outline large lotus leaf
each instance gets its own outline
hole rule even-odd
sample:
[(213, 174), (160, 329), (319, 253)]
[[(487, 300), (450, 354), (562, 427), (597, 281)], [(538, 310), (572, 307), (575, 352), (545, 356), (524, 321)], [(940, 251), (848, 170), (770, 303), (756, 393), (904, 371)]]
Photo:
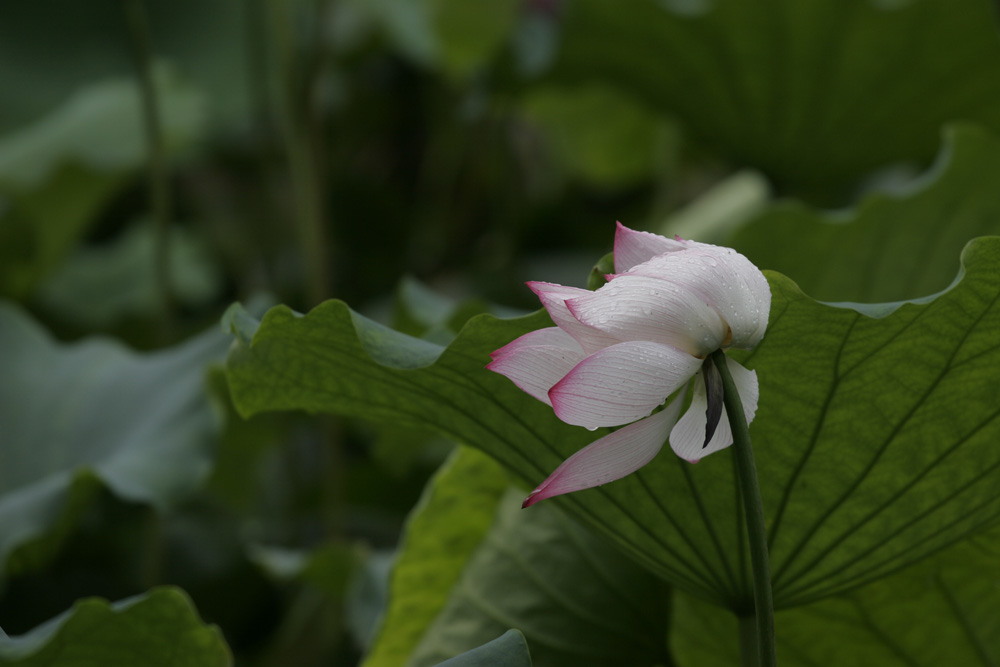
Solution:
[[(813, 301), (781, 274), (769, 273), (773, 302), (769, 331), (754, 353), (739, 357), (758, 372), (762, 394), (752, 430), (769, 526), (776, 605), (789, 607), (860, 585), (968, 536), (1000, 514), (1000, 450), (993, 446), (1000, 432), (996, 409), (1000, 396), (994, 373), (1000, 353), (995, 334), (1000, 321), (1000, 238), (974, 240), (964, 251), (962, 279), (933, 300), (878, 309), (878, 317)], [(535, 485), (567, 456), (598, 435), (559, 422), (548, 407), (522, 394), (506, 379), (483, 370), (490, 351), (547, 321), (543, 313), (514, 321), (482, 316), (472, 319), (447, 349), (397, 334), (355, 315), (342, 303), (331, 300), (302, 317), (282, 306), (270, 310), (259, 324), (237, 310), (230, 319), (241, 341), (231, 349), (227, 370), (236, 407), (245, 414), (276, 409), (327, 411), (429, 427), (490, 454)], [(739, 610), (752, 605), (731, 451), (726, 451), (692, 466), (667, 453), (622, 481), (552, 500), (614, 538), (633, 555), (676, 586)]]
[[(996, 530), (964, 542), (895, 575), (889, 576), (850, 593), (777, 614), (775, 624), (781, 664), (790, 667), (937, 667), (941, 665), (992, 666), (1000, 659), (1000, 532)], [(739, 663), (737, 618), (723, 610), (685, 595), (675, 598), (671, 644), (680, 666), (714, 665), (736, 667)]]
[(987, 0), (928, 0), (893, 2), (874, 0), (777, 0), (764, 4), (730, 0), (642, 0), (615, 4), (602, 0), (577, 0), (566, 4), (562, 46), (552, 76), (561, 81), (607, 80), (674, 115), (704, 140), (737, 161), (763, 169), (785, 187), (821, 194), (854, 181), (876, 167), (902, 160), (931, 159), (942, 123), (963, 118), (1000, 128), (1000, 46), (995, 5)]
[(204, 624), (190, 600), (181, 590), (173, 588), (159, 588), (142, 595), (112, 604), (95, 597), (78, 601), (72, 609), (23, 635), (9, 638), (0, 633), (0, 664), (21, 667), (103, 667), (111, 665), (142, 665), (146, 667), (224, 667), (233, 663), (230, 651), (217, 627)]
[(475, 450), (461, 447), (430, 485), (424, 499), (412, 514), (393, 575), (389, 607), (381, 632), (365, 667), (428, 666), (474, 648), (515, 627), (526, 635), (535, 665), (651, 665), (664, 658), (667, 589), (650, 574), (636, 567), (620, 552), (590, 535), (551, 504), (529, 513), (519, 510), (524, 490), (508, 490), (505, 472), (495, 461)]
[(0, 421), (2, 425), (0, 480), (0, 565), (17, 547), (43, 540), (64, 520), (60, 518), (78, 509), (79, 484), (96, 478), (122, 498), (166, 509), (192, 492), (209, 473), (216, 423), (203, 390), (206, 364), (221, 358), (225, 348), (225, 337), (213, 330), (167, 350), (139, 355), (110, 340), (96, 338), (73, 344), (59, 344), (17, 308), (0, 305)]
[(871, 194), (853, 210), (827, 214), (798, 203), (781, 203), (767, 210), (740, 229), (730, 243), (757, 264), (785, 273), (812, 297), (823, 300), (869, 302), (892, 301), (928, 295), (944, 289), (954, 277), (954, 257), (971, 237), (1000, 234), (1000, 188), (996, 188), (996, 176), (1000, 171), (1000, 138), (975, 126), (961, 125), (949, 128), (945, 136), (945, 146), (934, 168), (902, 192)]

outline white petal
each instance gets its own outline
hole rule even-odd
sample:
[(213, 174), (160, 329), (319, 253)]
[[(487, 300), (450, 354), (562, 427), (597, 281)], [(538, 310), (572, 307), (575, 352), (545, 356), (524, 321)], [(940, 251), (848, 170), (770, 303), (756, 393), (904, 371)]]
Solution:
[(597, 291), (565, 300), (569, 311), (580, 322), (601, 330), (622, 341), (643, 340), (658, 342), (679, 348), (694, 356), (704, 356), (719, 348), (727, 334), (727, 326), (715, 310), (696, 294), (660, 279), (641, 275), (624, 274), (616, 277)]
[(683, 403), (681, 396), (664, 409), (656, 414), (624, 427), (594, 442), (580, 450), (566, 460), (540, 485), (527, 497), (522, 506), (527, 507), (543, 499), (608, 483), (630, 474), (650, 462), (660, 450), (676, 420)]
[(630, 341), (607, 347), (589, 356), (578, 364), (548, 392), (555, 414), (566, 423), (592, 428), (625, 424), (647, 416), (669, 396), (694, 375), (703, 361), (676, 348), (649, 341)]
[(686, 242), (672, 239), (655, 234), (630, 229), (618, 222), (614, 242), (614, 259), (616, 273), (622, 273), (660, 254), (682, 250), (687, 247)]
[(578, 321), (571, 313), (565, 303), (567, 299), (591, 294), (590, 290), (564, 286), (556, 284), (534, 281), (526, 284), (537, 295), (555, 324), (576, 339), (586, 353), (590, 353), (621, 341)]
[(625, 275), (643, 275), (662, 279), (694, 293), (715, 309), (732, 331), (731, 346), (751, 348), (762, 339), (768, 320), (771, 298), (769, 285), (760, 270), (745, 257), (732, 249), (704, 244), (698, 244), (683, 251), (657, 256), (635, 267)]
[(575, 339), (557, 327), (550, 327), (530, 332), (492, 353), (493, 360), (486, 368), (510, 378), (521, 390), (551, 406), (548, 394), (549, 390), (586, 356)]
[[(728, 420), (728, 414), (725, 408), (715, 433), (707, 447), (703, 447), (705, 437), (707, 420), (706, 416), (707, 402), (704, 382), (700, 373), (695, 380), (691, 405), (669, 435), (671, 447), (678, 456), (693, 463), (710, 454), (725, 448), (733, 444), (732, 432)], [(737, 362), (727, 357), (727, 363), (743, 405), (745, 418), (748, 424), (753, 420), (758, 405), (759, 389), (755, 371), (747, 369)]]

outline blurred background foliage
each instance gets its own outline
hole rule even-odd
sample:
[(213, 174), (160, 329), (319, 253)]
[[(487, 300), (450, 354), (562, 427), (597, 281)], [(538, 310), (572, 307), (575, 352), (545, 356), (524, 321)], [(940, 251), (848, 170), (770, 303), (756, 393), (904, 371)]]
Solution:
[[(0, 643), (0, 664), (58, 664), (27, 656), (39, 645), (52, 651), (99, 618), (170, 630), (188, 638), (193, 664), (298, 665), (355, 664), (368, 648), (385, 604), (389, 566), (407, 515), (453, 445), (401, 426), (281, 413), (241, 419), (232, 408), (222, 365), (229, 340), (217, 324), (229, 303), (240, 299), (255, 314), (277, 302), (305, 312), (331, 296), (409, 335), (445, 344), (473, 314), (515, 314), (538, 306), (521, 283), (530, 278), (584, 286), (591, 264), (609, 250), (614, 223), (736, 246), (763, 267), (782, 270), (818, 299), (874, 301), (910, 298), (945, 288), (957, 269), (957, 254), (970, 237), (997, 232), (1000, 112), (1000, 54), (995, 5), (985, 0), (778, 0), (750, 5), (739, 0), (229, 0), (207, 3), (194, 0), (49, 1), (0, 3), (0, 584), (0, 627), (18, 636), (65, 612), (59, 627)], [(489, 526), (507, 482), (500, 476), (450, 581)], [(449, 629), (439, 623), (418, 648), (422, 660), (445, 659)], [(662, 645), (635, 645), (637, 660), (665, 660)], [(649, 601), (632, 602), (665, 627), (668, 611)], [(158, 141), (149, 137), (149, 91), (154, 90)], [(462, 617), (461, 600), (426, 611)], [(479, 553), (468, 578), (502, 555)], [(115, 605), (79, 600), (93, 596), (128, 601)], [(594, 642), (620, 643), (611, 631)], [(900, 256), (916, 258), (902, 274)]]

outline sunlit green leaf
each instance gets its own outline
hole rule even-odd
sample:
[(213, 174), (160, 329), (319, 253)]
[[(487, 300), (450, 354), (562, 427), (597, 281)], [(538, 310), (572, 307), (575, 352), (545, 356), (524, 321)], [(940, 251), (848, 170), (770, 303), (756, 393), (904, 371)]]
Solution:
[(924, 0), (887, 3), (874, 0), (782, 0), (764, 5), (733, 0), (645, 0), (628, 3), (627, 10), (604, 0), (576, 0), (566, 5), (560, 53), (552, 75), (560, 81), (605, 80), (676, 116), (700, 138), (734, 160), (764, 170), (784, 188), (824, 195), (856, 182), (870, 170), (901, 160), (927, 161), (933, 156), (941, 124), (954, 120), (972, 120), (1000, 129), (1000, 41), (996, 40), (996, 8), (987, 0)]
[(412, 514), (392, 581), (389, 614), (365, 667), (429, 666), (481, 645), (514, 626), (526, 635), (536, 665), (652, 665), (663, 656), (667, 606), (666, 588), (616, 550), (595, 539), (552, 505), (528, 513), (519, 509), (525, 490), (507, 490), (504, 472), (498, 464), (475, 450), (461, 448), (429, 487), (423, 503)]
[(24, 635), (9, 638), (0, 635), (0, 664), (22, 667), (103, 667), (111, 665), (142, 665), (146, 667), (224, 667), (232, 663), (230, 652), (218, 628), (204, 624), (188, 597), (177, 588), (160, 588), (139, 596), (112, 604), (95, 597), (79, 601), (73, 608)]
[(535, 513), (521, 510), (524, 491), (513, 488), (500, 501), (495, 525), (469, 561), (442, 612), (427, 631), (408, 666), (428, 667), (448, 656), (467, 650), (513, 627), (525, 633), (535, 666), (554, 667), (570, 664), (586, 667), (603, 667), (655, 665), (666, 662), (664, 642), (668, 608), (667, 588), (613, 547), (594, 538), (554, 506), (545, 506)]
[(164, 511), (195, 490), (209, 472), (216, 424), (203, 391), (205, 366), (221, 357), (227, 340), (215, 330), (158, 353), (137, 354), (107, 339), (92, 339), (72, 344), (59, 344), (22, 312), (9, 306), (0, 306), (0, 422), (3, 426), (3, 464), (0, 468), (0, 562), (15, 553), (21, 556), (8, 566), (17, 569), (43, 556), (37, 552), (68, 515), (79, 510), (83, 489), (98, 480), (122, 499), (150, 504)]
[(397, 667), (404, 664), (431, 623), (444, 606), (466, 562), (491, 526), (497, 502), (508, 484), (504, 471), (488, 457), (466, 449), (453, 455), (430, 483), (422, 499), (412, 512), (391, 578), (392, 598), (372, 651), (365, 663), (365, 667)]
[(977, 236), (1000, 234), (1000, 190), (995, 186), (1000, 167), (1000, 138), (970, 125), (951, 126), (945, 137), (945, 147), (935, 167), (919, 180), (901, 192), (869, 195), (857, 208), (846, 212), (822, 213), (798, 203), (779, 204), (756, 217), (736, 234), (730, 242), (759, 266), (784, 272), (812, 297), (823, 300), (871, 302), (892, 301), (928, 295), (944, 289), (955, 276), (954, 259), (968, 240)]

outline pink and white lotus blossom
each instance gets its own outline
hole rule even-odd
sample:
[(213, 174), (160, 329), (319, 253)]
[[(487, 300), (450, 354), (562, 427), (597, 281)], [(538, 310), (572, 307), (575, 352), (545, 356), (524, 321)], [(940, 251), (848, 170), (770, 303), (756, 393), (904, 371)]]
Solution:
[[(524, 502), (524, 508), (543, 499), (608, 483), (632, 473), (652, 460), (668, 438), (675, 454), (692, 463), (733, 443), (714, 367), (707, 359), (714, 351), (731, 347), (751, 349), (761, 340), (767, 325), (771, 296), (766, 278), (747, 258), (732, 249), (631, 230), (618, 223), (614, 246), (615, 273), (607, 276), (608, 282), (595, 291), (542, 282), (528, 283), (557, 326), (533, 331), (492, 353), (488, 369), (506, 376), (531, 396), (551, 406), (562, 421), (592, 429), (626, 425), (582, 449), (563, 462)], [(727, 358), (728, 366), (740, 394), (748, 424), (755, 416), (759, 392), (756, 373)], [(690, 387), (691, 401), (686, 413), (680, 416)]]

